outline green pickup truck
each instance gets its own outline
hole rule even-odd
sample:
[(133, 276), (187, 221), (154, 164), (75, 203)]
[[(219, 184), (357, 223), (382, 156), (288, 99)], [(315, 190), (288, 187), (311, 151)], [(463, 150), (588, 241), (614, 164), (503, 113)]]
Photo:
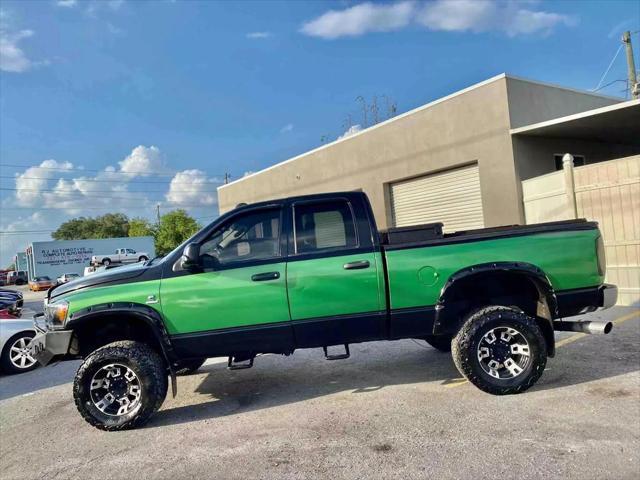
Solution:
[(603, 242), (596, 223), (580, 220), (485, 229), (443, 234), (441, 223), (378, 231), (367, 196), (358, 191), (297, 197), (241, 206), (217, 219), (165, 257), (100, 273), (51, 288), (45, 301), (45, 312), (34, 319), (38, 333), (30, 345), (33, 353), (43, 365), (57, 359), (84, 358), (75, 378), (73, 392), (78, 410), (88, 423), (106, 431), (140, 426), (162, 405), (170, 382), (176, 395), (176, 374), (198, 370), (206, 358), (227, 356), (229, 369), (249, 368), (260, 354), (290, 354), (300, 348), (322, 348), (328, 361), (348, 358), (350, 343), (411, 338), (424, 340), (440, 351), (451, 351), (459, 372), (483, 391), (499, 395), (523, 392), (537, 382), (554, 350), (554, 330), (609, 333), (612, 323), (563, 320), (568, 317), (615, 305), (618, 288), (603, 283), (605, 272)]

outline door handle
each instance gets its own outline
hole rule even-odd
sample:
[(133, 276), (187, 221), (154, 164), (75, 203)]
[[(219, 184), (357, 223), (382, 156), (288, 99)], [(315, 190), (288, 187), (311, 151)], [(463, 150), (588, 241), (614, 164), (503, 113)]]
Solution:
[(268, 272), (255, 274), (251, 276), (251, 280), (254, 281), (264, 281), (275, 280), (280, 278), (280, 273), (276, 271), (272, 272)]
[(359, 260), (361, 261), (356, 261), (347, 263), (343, 265), (344, 270), (364, 269), (369, 268), (370, 264), (370, 262), (366, 260)]

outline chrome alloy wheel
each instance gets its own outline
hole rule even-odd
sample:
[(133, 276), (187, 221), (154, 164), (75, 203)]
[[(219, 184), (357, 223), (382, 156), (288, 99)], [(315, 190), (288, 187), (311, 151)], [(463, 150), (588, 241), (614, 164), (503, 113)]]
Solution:
[(114, 416), (120, 416), (128, 414), (138, 410), (141, 406), (141, 385), (138, 377), (133, 370), (124, 365), (118, 364), (108, 364), (97, 371), (92, 378), (90, 388), (90, 396), (93, 403), (103, 414)]
[(480, 365), (486, 373), (497, 379), (505, 380), (514, 378), (521, 374), (527, 367), (530, 361), (530, 348), (528, 342), (522, 333), (511, 327), (496, 327), (484, 334), (477, 348), (477, 354)]
[(9, 356), (11, 363), (18, 369), (27, 369), (31, 367), (36, 363), (36, 359), (32, 357), (29, 351), (29, 346), (31, 342), (31, 337), (20, 337), (10, 347)]

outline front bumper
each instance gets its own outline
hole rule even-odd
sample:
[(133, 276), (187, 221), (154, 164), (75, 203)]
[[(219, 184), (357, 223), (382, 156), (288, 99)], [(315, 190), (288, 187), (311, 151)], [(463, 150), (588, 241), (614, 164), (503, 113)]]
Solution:
[(50, 363), (55, 357), (64, 357), (68, 355), (72, 339), (72, 331), (68, 330), (49, 330), (44, 321), (44, 314), (39, 314), (34, 317), (34, 327), (36, 331), (36, 335), (29, 344), (30, 353), (40, 364), (44, 366)]

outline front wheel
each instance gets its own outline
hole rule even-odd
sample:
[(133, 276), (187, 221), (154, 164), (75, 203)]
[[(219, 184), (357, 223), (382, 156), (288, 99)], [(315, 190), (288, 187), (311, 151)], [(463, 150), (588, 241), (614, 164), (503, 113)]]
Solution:
[(452, 342), (452, 353), (455, 364), (461, 374), (483, 391), (496, 395), (514, 394), (523, 392), (535, 384), (545, 369), (547, 358), (547, 352), (545, 340), (535, 320), (518, 310), (500, 306), (490, 306), (477, 311), (469, 316)]
[(148, 257), (144, 256), (140, 256), (138, 260), (140, 262), (146, 262), (148, 259)]
[(146, 344), (132, 341), (118, 341), (100, 348), (89, 355), (80, 367), (74, 380), (73, 393), (77, 409), (83, 418), (90, 424), (98, 429), (110, 431), (133, 428), (144, 424), (160, 407), (166, 396), (168, 385), (166, 365), (158, 353)]

